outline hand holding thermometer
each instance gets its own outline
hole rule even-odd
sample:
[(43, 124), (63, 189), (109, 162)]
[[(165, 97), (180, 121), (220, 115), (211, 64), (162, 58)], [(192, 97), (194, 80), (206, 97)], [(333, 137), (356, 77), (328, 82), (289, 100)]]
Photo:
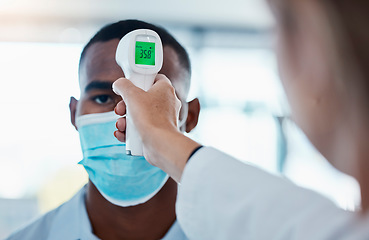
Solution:
[[(125, 75), (125, 78), (129, 79), (134, 85), (146, 91), (150, 89), (154, 82), (156, 76), (162, 67), (163, 59), (163, 49), (161, 40), (158, 34), (152, 30), (144, 29), (139, 29), (131, 32), (124, 36), (119, 43), (116, 52), (116, 61), (123, 71)], [(130, 117), (129, 109), (126, 110), (126, 148), (127, 154), (138, 156), (143, 156), (143, 152), (142, 141)], [(119, 89), (115, 88), (113, 83), (113, 91), (119, 95)]]

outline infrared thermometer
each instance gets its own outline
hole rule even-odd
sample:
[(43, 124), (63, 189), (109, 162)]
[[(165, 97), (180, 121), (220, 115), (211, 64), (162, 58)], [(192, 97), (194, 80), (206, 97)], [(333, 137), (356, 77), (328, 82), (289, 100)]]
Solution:
[[(125, 75), (125, 78), (129, 79), (134, 85), (146, 91), (150, 89), (154, 82), (156, 76), (162, 67), (163, 59), (163, 49), (161, 40), (158, 34), (154, 31), (147, 29), (139, 29), (131, 32), (124, 36), (119, 43), (116, 52), (116, 62), (122, 69)], [(143, 150), (142, 141), (135, 126), (132, 121), (130, 115), (130, 109), (127, 108), (126, 113), (126, 152), (131, 155), (138, 156), (143, 156)], [(118, 94), (120, 94), (119, 89), (115, 88), (113, 83), (113, 91)]]

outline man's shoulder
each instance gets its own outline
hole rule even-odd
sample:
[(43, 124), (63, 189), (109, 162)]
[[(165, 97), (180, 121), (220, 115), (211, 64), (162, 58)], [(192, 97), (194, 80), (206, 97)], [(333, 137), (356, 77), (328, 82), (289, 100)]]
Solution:
[(62, 205), (57, 208), (45, 214), (24, 227), (15, 232), (6, 239), (9, 240), (24, 240), (43, 239), (47, 239), (50, 230), (54, 222), (56, 216), (58, 212), (63, 205)]
[(48, 212), (29, 224), (10, 235), (6, 240), (23, 240), (44, 239), (48, 239), (51, 235), (55, 235), (52, 232), (56, 230), (60, 231), (70, 223), (74, 224), (71, 222), (76, 221), (76, 215), (79, 212), (75, 210), (80, 208), (81, 198), (84, 196), (85, 188), (83, 188), (69, 200), (58, 207)]

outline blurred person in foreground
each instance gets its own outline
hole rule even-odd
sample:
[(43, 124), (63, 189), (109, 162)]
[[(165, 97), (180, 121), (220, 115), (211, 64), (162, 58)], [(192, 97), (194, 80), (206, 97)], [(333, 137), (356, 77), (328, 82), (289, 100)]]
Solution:
[[(154, 165), (159, 167), (181, 184), (176, 205), (178, 221), (189, 239), (215, 240), (234, 239), (250, 239), (344, 240), (369, 239), (369, 35), (368, 27), (369, 19), (369, 0), (270, 0), (269, 2), (276, 18), (278, 35), (277, 50), (281, 79), (291, 107), (293, 119), (301, 128), (318, 151), (337, 169), (356, 178), (361, 188), (361, 209), (356, 212), (349, 212), (338, 208), (330, 201), (317, 193), (298, 187), (286, 180), (269, 174), (255, 167), (243, 163), (211, 147), (204, 147), (187, 137), (177, 130), (176, 120), (181, 104), (177, 98), (168, 76), (158, 75), (155, 84), (148, 92), (144, 92), (122, 77), (113, 84), (122, 95), (124, 102), (117, 103), (116, 112), (121, 115), (125, 113), (126, 105), (130, 110), (131, 116), (143, 140), (146, 159)], [(117, 123), (118, 130), (115, 134), (120, 141), (125, 141), (125, 118), (120, 118)]]
[(128, 33), (137, 29), (150, 29), (158, 32), (163, 44), (163, 66), (160, 72), (172, 78), (172, 83), (176, 88), (177, 95), (182, 99), (184, 107), (179, 118), (183, 125), (179, 128), (189, 133), (197, 124), (200, 107), (198, 99), (186, 102), (190, 84), (191, 72), (189, 57), (185, 49), (165, 29), (137, 20), (127, 20), (111, 24), (104, 27), (87, 43), (82, 52), (79, 65), (79, 83), (81, 92), (79, 101), (71, 97), (70, 104), (71, 122), (79, 132), (83, 154), (82, 164), (89, 175), (89, 182), (70, 200), (9, 237), (9, 239), (47, 239), (51, 240), (62, 239), (84, 239), (88, 240), (101, 239), (107, 240), (112, 239), (154, 239), (176, 240), (187, 239), (176, 220), (175, 206), (178, 184), (164, 172), (148, 163), (143, 157), (130, 156), (125, 154), (125, 145), (118, 141), (113, 134), (118, 116), (112, 111), (121, 98), (112, 91), (112, 83), (118, 78), (125, 74), (115, 61), (115, 52), (120, 39)]

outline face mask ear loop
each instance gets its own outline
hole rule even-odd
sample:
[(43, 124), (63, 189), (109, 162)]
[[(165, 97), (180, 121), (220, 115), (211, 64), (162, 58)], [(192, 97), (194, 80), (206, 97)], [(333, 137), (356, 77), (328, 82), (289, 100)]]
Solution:
[(181, 111), (183, 108), (184, 113), (184, 117), (180, 120), (177, 121), (178, 124), (177, 125), (179, 130), (183, 125), (185, 125), (188, 115), (188, 103), (184, 102), (186, 103), (182, 104)]

